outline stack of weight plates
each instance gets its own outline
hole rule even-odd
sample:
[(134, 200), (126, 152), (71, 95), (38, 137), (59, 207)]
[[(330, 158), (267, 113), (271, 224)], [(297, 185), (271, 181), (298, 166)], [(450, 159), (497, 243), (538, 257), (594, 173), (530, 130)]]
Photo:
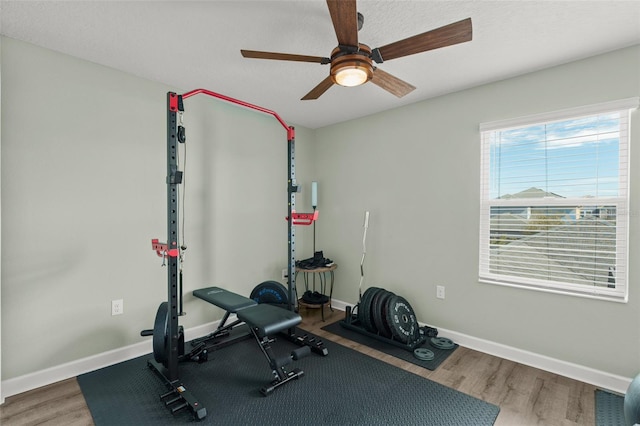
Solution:
[(418, 348), (414, 350), (414, 355), (417, 359), (425, 361), (429, 361), (434, 360), (435, 356), (434, 352), (428, 349), (424, 348)]
[(377, 287), (370, 287), (364, 293), (359, 304), (358, 311), (358, 319), (364, 329), (372, 333), (378, 334), (387, 338), (392, 338), (405, 344), (409, 344), (415, 341), (419, 336), (419, 326), (414, 312), (411, 306), (407, 300), (388, 291)]
[(455, 345), (453, 341), (447, 338), (441, 337), (434, 337), (430, 339), (430, 344), (434, 347), (439, 349), (448, 350), (452, 349), (456, 346)]

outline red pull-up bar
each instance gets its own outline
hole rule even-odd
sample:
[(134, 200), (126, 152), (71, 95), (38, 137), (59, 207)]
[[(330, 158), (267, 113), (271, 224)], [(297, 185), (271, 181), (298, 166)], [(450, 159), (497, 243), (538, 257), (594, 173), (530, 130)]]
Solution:
[[(287, 132), (288, 140), (293, 140), (295, 137), (295, 131), (293, 127), (288, 125), (277, 113), (271, 110), (249, 103), (214, 92), (204, 89), (195, 89), (182, 95), (183, 99), (202, 93), (228, 102), (265, 113), (274, 116)], [(178, 107), (176, 98), (175, 103), (175, 110), (174, 107), (174, 102), (171, 103), (171, 109), (177, 111)]]

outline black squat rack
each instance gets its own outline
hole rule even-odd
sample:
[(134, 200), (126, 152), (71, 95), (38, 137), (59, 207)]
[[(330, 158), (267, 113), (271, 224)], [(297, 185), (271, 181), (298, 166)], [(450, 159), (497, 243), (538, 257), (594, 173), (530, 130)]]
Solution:
[[(183, 315), (182, 273), (181, 266), (182, 252), (187, 248), (179, 244), (179, 186), (183, 181), (183, 171), (179, 170), (178, 157), (178, 144), (186, 142), (185, 130), (178, 118), (184, 111), (183, 101), (191, 96), (202, 94), (271, 115), (284, 127), (287, 133), (288, 159), (288, 214), (286, 218), (288, 222), (288, 283), (286, 290), (288, 294), (286, 308), (292, 312), (296, 310), (297, 300), (295, 280), (295, 225), (311, 225), (318, 217), (318, 210), (311, 213), (296, 213), (295, 208), (295, 193), (300, 190), (295, 177), (295, 128), (289, 125), (275, 112), (255, 105), (204, 89), (196, 89), (181, 95), (168, 91), (166, 102), (167, 130), (167, 241), (162, 243), (157, 239), (152, 239), (152, 248), (163, 261), (163, 265), (167, 266), (167, 301), (161, 303), (157, 312), (153, 330), (145, 330), (140, 333), (144, 336), (153, 336), (153, 345), (154, 359), (148, 360), (148, 365), (165, 383), (170, 390), (160, 398), (171, 401), (171, 411), (175, 412), (188, 408), (196, 420), (202, 419), (207, 415), (207, 411), (179, 378), (179, 362), (187, 360), (202, 362), (206, 361), (206, 350), (202, 344), (185, 354), (183, 327), (179, 325), (178, 317)], [(325, 356), (329, 353), (322, 341), (306, 335), (296, 335), (295, 327), (291, 326), (286, 332), (287, 337), (301, 346), (307, 346), (315, 353)]]

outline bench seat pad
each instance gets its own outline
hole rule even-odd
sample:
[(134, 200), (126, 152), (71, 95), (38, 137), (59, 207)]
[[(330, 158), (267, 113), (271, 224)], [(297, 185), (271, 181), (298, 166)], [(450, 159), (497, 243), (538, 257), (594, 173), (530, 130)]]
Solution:
[(218, 287), (210, 287), (206, 288), (200, 289), (193, 291), (193, 295), (204, 300), (229, 312), (234, 313), (245, 308), (257, 305), (257, 302), (251, 299)]
[(301, 322), (301, 317), (296, 313), (283, 308), (267, 304), (260, 304), (247, 309), (243, 309), (237, 312), (237, 317), (258, 331), (258, 336), (263, 337), (272, 335), (284, 330), (294, 327)]

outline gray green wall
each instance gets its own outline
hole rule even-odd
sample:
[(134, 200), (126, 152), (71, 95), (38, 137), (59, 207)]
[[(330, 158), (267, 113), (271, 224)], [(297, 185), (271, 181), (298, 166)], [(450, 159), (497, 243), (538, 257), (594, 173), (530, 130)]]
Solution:
[[(639, 230), (640, 186), (634, 184), (640, 177), (640, 111), (632, 113), (630, 232), (630, 297), (626, 304), (502, 287), (478, 282), (480, 141), (478, 127), (480, 123), (636, 96), (640, 95), (640, 47), (636, 46), (607, 54), (471, 89), (352, 121), (316, 130), (318, 148), (315, 157), (322, 189), (322, 220), (318, 222), (319, 245), (340, 262), (339, 283), (334, 294), (339, 299), (353, 303), (357, 302), (364, 211), (370, 210), (364, 288), (372, 286), (382, 287), (408, 298), (419, 320), (442, 328), (625, 377), (633, 377), (640, 369), (640, 286), (640, 251)], [(436, 285), (446, 286), (446, 300), (436, 299)]]
[[(637, 325), (640, 321), (638, 219), (640, 188), (635, 187), (639, 168), (631, 170), (630, 299), (624, 304), (478, 284), (479, 123), (640, 95), (640, 46), (622, 50), (316, 130), (297, 127), (297, 174), (306, 191), (298, 197), (298, 211), (308, 209), (310, 180), (319, 180), (320, 219), (317, 225), (317, 248), (339, 263), (334, 298), (350, 303), (357, 302), (364, 210), (370, 210), (365, 286), (383, 286), (410, 300), (421, 322), (520, 349), (630, 378), (637, 373), (640, 347)], [(140, 342), (139, 330), (150, 327), (158, 305), (166, 296), (166, 272), (150, 246), (150, 238), (165, 238), (165, 95), (170, 89), (181, 93), (194, 88), (173, 88), (4, 37), (1, 50), (2, 136), (2, 277), (1, 296), (2, 380), (6, 380)], [(286, 262), (286, 134), (274, 118), (204, 97), (186, 99), (187, 146), (185, 291), (216, 284), (246, 295), (261, 281), (278, 278)], [(182, 323), (186, 329), (219, 319), (223, 313), (187, 295)], [(311, 256), (311, 228), (298, 229), (298, 259)], [(125, 315), (111, 317), (110, 300), (124, 298)], [(638, 163), (639, 131), (632, 134), (632, 165)], [(446, 300), (435, 299), (435, 285), (446, 286)], [(615, 350), (609, 345), (595, 345), (597, 341), (615, 342)], [(634, 130), (640, 126), (637, 111), (633, 116)]]
[[(2, 134), (2, 122), (1, 118), (2, 114), (2, 65), (2, 51), (3, 39), (4, 38), (0, 37), (0, 189), (1, 187), (1, 168)], [(1, 345), (2, 339), (2, 304), (0, 303), (0, 403), (4, 399), (1, 387), (1, 377), (2, 355)], [(1, 227), (2, 219), (1, 221), (2, 212), (1, 189), (0, 190), (0, 241), (2, 240), (1, 235)], [(1, 302), (2, 298), (2, 292), (1, 265), (0, 261), (0, 302)], [(1, 243), (0, 245), (0, 260), (1, 258)]]
[[(167, 297), (166, 270), (150, 246), (152, 237), (166, 241), (166, 91), (182, 93), (195, 88), (176, 89), (8, 38), (2, 38), (2, 62), (2, 380), (6, 380), (142, 341), (139, 330), (152, 327), (157, 307)], [(287, 261), (287, 135), (285, 129), (271, 116), (199, 95), (185, 100), (185, 123), (187, 136), (186, 199), (185, 311), (181, 323), (187, 328), (219, 319), (223, 312), (189, 295), (193, 289), (216, 285), (247, 295), (263, 280), (278, 280)], [(314, 137), (308, 129), (297, 128), (298, 177), (301, 184), (310, 159), (305, 144)], [(124, 315), (111, 317), (111, 303), (115, 299), (124, 299)], [(300, 231), (297, 246), (302, 246), (305, 233)]]

